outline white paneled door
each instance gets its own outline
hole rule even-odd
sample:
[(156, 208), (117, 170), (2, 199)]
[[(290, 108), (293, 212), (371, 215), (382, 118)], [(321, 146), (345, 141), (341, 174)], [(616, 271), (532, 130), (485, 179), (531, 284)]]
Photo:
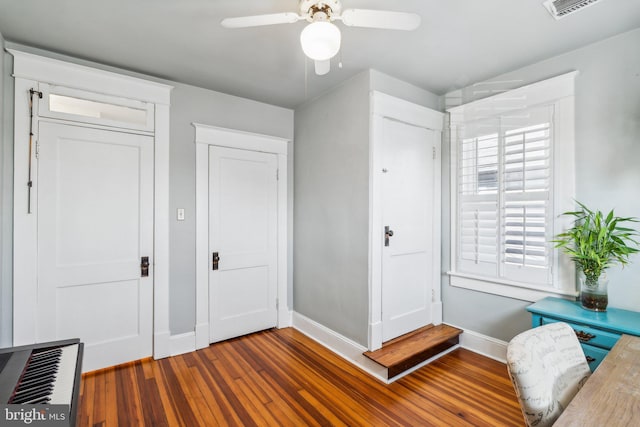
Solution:
[[(39, 342), (76, 337), (85, 343), (83, 370), (89, 371), (149, 356), (152, 352), (153, 234), (153, 137), (61, 124), (41, 122), (39, 127), (37, 208), (38, 212), (38, 305), (37, 338)], [(142, 275), (142, 257), (149, 257), (148, 275)]]
[(239, 149), (211, 146), (209, 152), (209, 242), (210, 252), (209, 279), (210, 343), (277, 326), (277, 241), (278, 223), (277, 156), (273, 154)]
[(384, 229), (379, 231), (385, 234), (382, 256), (382, 329), (383, 341), (387, 341), (426, 325), (432, 322), (431, 296), (433, 268), (440, 268), (433, 265), (433, 204), (440, 201), (434, 199), (433, 157), (435, 132), (419, 127), (388, 119), (383, 119), (381, 149), (383, 170), (376, 172), (382, 174), (382, 217)]

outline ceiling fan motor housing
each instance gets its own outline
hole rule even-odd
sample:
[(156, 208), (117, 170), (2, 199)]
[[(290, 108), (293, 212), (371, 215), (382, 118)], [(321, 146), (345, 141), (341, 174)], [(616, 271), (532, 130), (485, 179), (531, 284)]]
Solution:
[(342, 10), (342, 6), (340, 0), (300, 0), (300, 13), (302, 16), (306, 16), (306, 20), (313, 23), (315, 13), (322, 13), (326, 16), (328, 20), (332, 20), (333, 15), (339, 16)]

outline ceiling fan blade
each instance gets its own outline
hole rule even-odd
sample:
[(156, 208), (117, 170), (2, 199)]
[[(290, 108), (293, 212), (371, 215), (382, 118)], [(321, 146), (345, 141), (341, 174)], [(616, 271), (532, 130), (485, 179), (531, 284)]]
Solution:
[(414, 30), (420, 26), (421, 21), (421, 17), (414, 13), (410, 13), (390, 11), (359, 9), (348, 9), (343, 11), (340, 18), (346, 26), (365, 27), (385, 29), (405, 30), (409, 31)]
[(291, 12), (283, 13), (269, 14), (249, 16), (229, 18), (224, 19), (221, 21), (221, 25), (226, 28), (240, 28), (271, 25), (278, 24), (293, 23), (305, 18)]

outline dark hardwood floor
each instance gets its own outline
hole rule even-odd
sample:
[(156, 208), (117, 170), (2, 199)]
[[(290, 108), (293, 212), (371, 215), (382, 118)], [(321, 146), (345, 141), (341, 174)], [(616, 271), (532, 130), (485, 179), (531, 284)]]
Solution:
[(390, 385), (386, 385), (360, 370), (294, 329), (290, 328), (262, 332), (216, 344), (195, 352), (156, 361), (147, 359), (83, 375), (78, 426), (214, 426), (218, 425), (259, 426), (523, 426), (523, 419), (504, 364), (463, 349), (458, 349)]

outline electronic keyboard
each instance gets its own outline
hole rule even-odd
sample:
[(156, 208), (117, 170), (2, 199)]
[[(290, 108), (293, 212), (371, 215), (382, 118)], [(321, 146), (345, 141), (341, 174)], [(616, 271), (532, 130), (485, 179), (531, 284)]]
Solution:
[(69, 405), (69, 413), (66, 418), (71, 426), (75, 426), (81, 378), (83, 344), (77, 339), (66, 340), (0, 349), (0, 403), (14, 405)]

